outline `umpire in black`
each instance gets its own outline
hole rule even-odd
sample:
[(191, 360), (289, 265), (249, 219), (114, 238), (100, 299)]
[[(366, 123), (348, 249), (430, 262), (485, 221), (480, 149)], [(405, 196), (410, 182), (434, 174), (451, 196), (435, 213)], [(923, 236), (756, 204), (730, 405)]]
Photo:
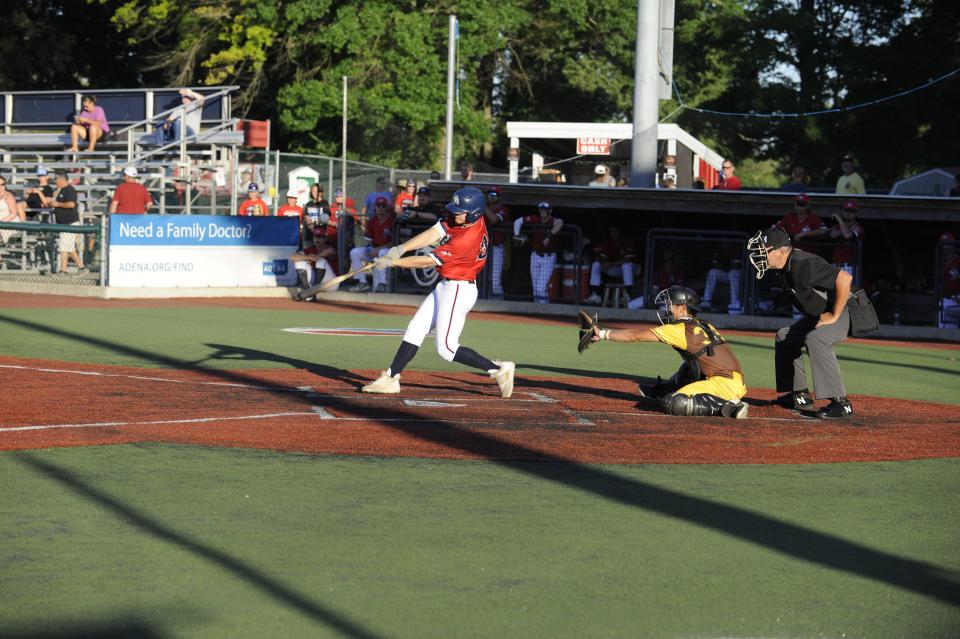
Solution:
[(787, 392), (778, 401), (784, 406), (798, 410), (811, 409), (815, 406), (808, 390), (802, 350), (805, 345), (809, 355), (817, 399), (829, 399), (830, 403), (815, 412), (819, 418), (843, 418), (853, 414), (853, 408), (848, 399), (833, 346), (848, 337), (851, 327), (850, 314), (847, 303), (851, 293), (852, 278), (850, 274), (833, 266), (817, 255), (793, 248), (789, 237), (783, 229), (772, 227), (755, 235), (749, 242), (750, 260), (757, 272), (756, 278), (761, 279), (767, 270), (777, 270), (782, 288), (791, 296), (795, 306), (804, 313), (804, 317), (777, 332), (775, 346), (776, 382), (778, 392)]

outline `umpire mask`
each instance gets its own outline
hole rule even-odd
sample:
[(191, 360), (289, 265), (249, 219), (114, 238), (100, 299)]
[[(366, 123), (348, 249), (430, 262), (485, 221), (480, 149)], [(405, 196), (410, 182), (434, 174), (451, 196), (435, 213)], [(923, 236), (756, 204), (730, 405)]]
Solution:
[(777, 227), (771, 227), (770, 229), (758, 231), (748, 242), (747, 246), (750, 262), (757, 272), (756, 279), (761, 279), (769, 268), (769, 261), (768, 257), (769, 251), (791, 246), (789, 237), (785, 231)]

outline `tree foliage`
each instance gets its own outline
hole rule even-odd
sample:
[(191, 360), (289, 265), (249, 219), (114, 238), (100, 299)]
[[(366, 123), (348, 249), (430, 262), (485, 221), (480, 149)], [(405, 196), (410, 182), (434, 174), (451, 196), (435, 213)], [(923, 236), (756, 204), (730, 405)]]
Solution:
[[(273, 119), (280, 146), (292, 150), (338, 153), (340, 144), (342, 76), (349, 78), (350, 154), (365, 160), (417, 167), (438, 166), (442, 153), (446, 99), (447, 21), (452, 12), (460, 18), (458, 105), (456, 113), (455, 155), (505, 164), (505, 123), (510, 120), (571, 121), (628, 121), (632, 114), (636, 2), (613, 2), (601, 6), (586, 0), (202, 0), (10, 0), (7, 20), (19, 37), (0, 41), (7, 65), (0, 71), (4, 86), (17, 89), (154, 85), (237, 84), (243, 88), (235, 103), (245, 115)], [(685, 105), (722, 111), (772, 113), (817, 111), (863, 103), (907, 90), (960, 65), (960, 2), (944, 0), (677, 0), (674, 72)], [(887, 184), (915, 170), (958, 163), (960, 142), (954, 110), (960, 96), (960, 76), (926, 90), (865, 109), (815, 117), (791, 118), (730, 117), (682, 110), (673, 117), (685, 128), (733, 158), (766, 185), (776, 180), (769, 167), (785, 175), (792, 163), (804, 164), (821, 186), (833, 182), (840, 153), (851, 151), (859, 156), (870, 187)], [(681, 104), (677, 100), (661, 103), (661, 116), (672, 113)]]

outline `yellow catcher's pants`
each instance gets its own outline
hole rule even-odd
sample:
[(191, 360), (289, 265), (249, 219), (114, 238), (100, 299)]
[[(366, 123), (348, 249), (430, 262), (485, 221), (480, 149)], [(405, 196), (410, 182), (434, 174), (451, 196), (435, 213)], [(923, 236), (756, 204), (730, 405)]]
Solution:
[(743, 382), (742, 375), (734, 371), (731, 378), (719, 376), (713, 376), (706, 379), (683, 386), (676, 392), (689, 396), (701, 394), (709, 394), (728, 401), (738, 401), (747, 393), (747, 389)]

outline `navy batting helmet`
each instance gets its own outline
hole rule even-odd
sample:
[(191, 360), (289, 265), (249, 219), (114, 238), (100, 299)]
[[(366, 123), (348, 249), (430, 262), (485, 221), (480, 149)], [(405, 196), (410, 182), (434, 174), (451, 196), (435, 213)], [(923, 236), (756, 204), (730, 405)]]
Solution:
[(670, 305), (685, 305), (691, 315), (696, 314), (700, 310), (699, 306), (700, 300), (698, 294), (692, 289), (680, 286), (672, 286), (659, 292), (655, 300), (656, 305), (659, 307), (658, 314), (661, 323), (668, 323), (677, 319), (673, 315)]
[(467, 213), (466, 223), (469, 224), (475, 222), (482, 216), (485, 209), (485, 198), (483, 193), (478, 189), (474, 187), (467, 187), (459, 189), (455, 192), (451, 201), (445, 208), (452, 215)]

